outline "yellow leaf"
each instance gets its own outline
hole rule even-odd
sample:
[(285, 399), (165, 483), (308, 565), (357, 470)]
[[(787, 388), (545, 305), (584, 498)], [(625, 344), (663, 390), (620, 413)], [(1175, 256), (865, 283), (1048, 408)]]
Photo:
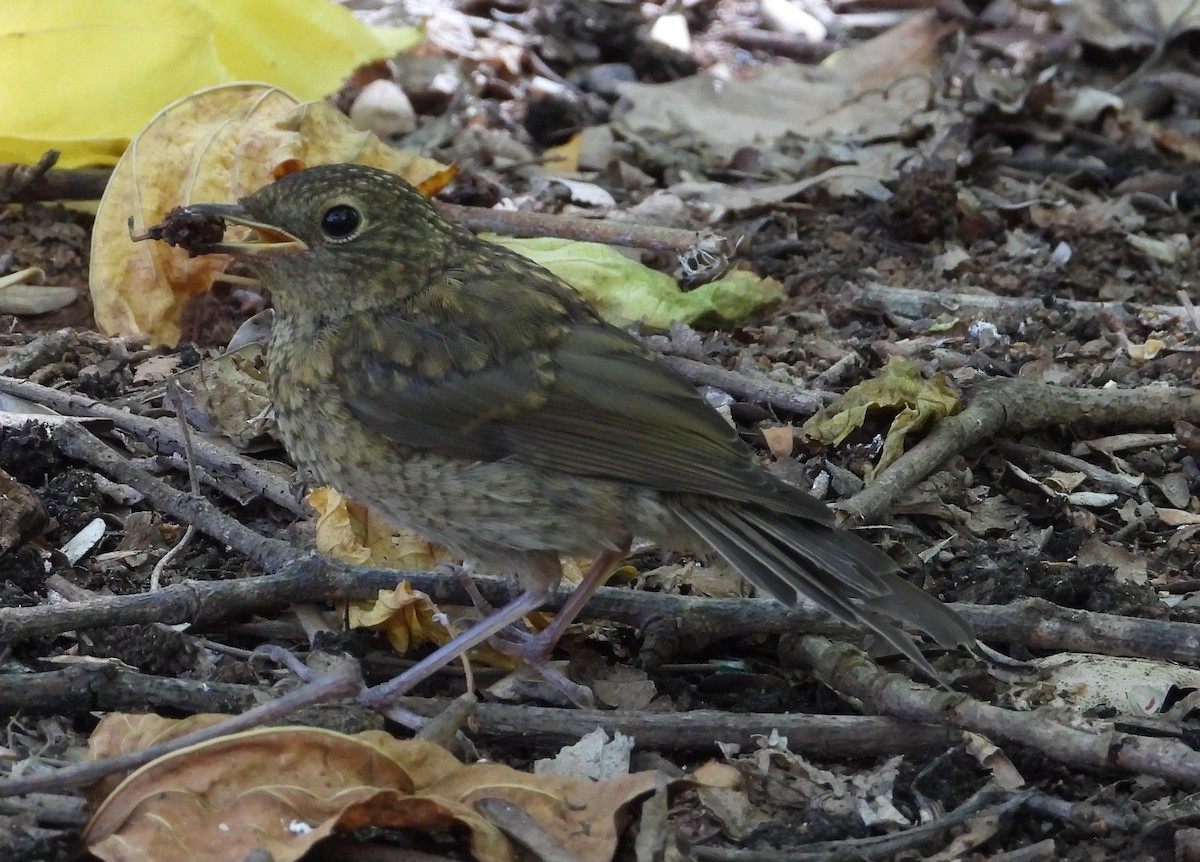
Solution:
[(323, 486), (309, 494), (307, 500), (317, 513), (315, 544), (319, 552), (357, 564), (423, 571), (431, 570), (437, 563), (453, 561), (454, 557), (444, 550), (412, 532), (396, 529), (374, 515), (365, 507), (350, 500), (332, 488)]
[(547, 148), (543, 154), (542, 164), (545, 169), (562, 174), (570, 174), (578, 171), (578, 163), (582, 140), (582, 133), (576, 133), (566, 142), (558, 146)]
[[(451, 641), (455, 634), (444, 614), (426, 593), (414, 590), (406, 581), (393, 590), (379, 590), (375, 602), (360, 601), (349, 603), (347, 616), (350, 629), (365, 628), (384, 632), (397, 653), (406, 654), (410, 649), (429, 643), (441, 646)], [(469, 652), (472, 658), (492, 667), (511, 669), (517, 666), (517, 661), (485, 643)]]
[[(309, 494), (307, 500), (317, 513), (315, 544), (319, 551), (353, 563), (423, 571), (432, 569), (438, 563), (456, 560), (447, 551), (412, 532), (395, 529), (375, 516), (365, 507), (350, 500), (332, 488), (323, 486)], [(444, 614), (425, 593), (415, 591), (405, 582), (393, 590), (380, 590), (374, 602), (352, 602), (348, 608), (349, 628), (371, 628), (385, 633), (394, 649), (403, 654), (416, 647), (429, 643), (442, 646), (456, 636)], [(514, 659), (485, 644), (470, 652), (475, 659), (493, 667), (512, 668), (518, 664)]]
[(872, 474), (887, 467), (903, 453), (905, 437), (911, 431), (926, 427), (938, 420), (959, 411), (961, 402), (943, 374), (936, 374), (927, 380), (923, 379), (918, 365), (910, 360), (893, 356), (877, 376), (851, 388), (837, 401), (812, 416), (802, 427), (802, 432), (810, 438), (829, 445), (839, 444), (864, 424), (871, 410), (894, 411), (894, 417), (886, 436), (882, 452)]
[(383, 631), (396, 651), (405, 655), (411, 648), (429, 643), (441, 645), (449, 642), (454, 637), (445, 616), (425, 593), (415, 591), (405, 582), (393, 590), (379, 590), (375, 602), (352, 602), (349, 607), (348, 620), (350, 629), (365, 628)]
[(378, 32), (357, 21), (346, 9), (331, 0), (149, 0), (5, 0), (0, 23), (0, 115), (6, 119), (0, 139), (0, 162), (33, 163), (50, 147), (61, 149), (60, 167), (116, 163), (130, 138), (166, 105), (200, 89), (237, 80), (261, 80), (287, 89), (304, 99), (323, 98), (360, 64), (394, 55), (399, 48), (420, 42), (420, 30)]

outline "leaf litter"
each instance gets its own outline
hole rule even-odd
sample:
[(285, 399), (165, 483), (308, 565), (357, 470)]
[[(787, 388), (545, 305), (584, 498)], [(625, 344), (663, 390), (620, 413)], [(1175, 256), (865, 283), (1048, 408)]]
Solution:
[[(599, 8), (581, 40), (576, 19), (532, 11), (517, 23), (447, 8), (430, 12), (425, 73), (414, 60), (361, 74), (401, 78), (439, 172), (453, 162), (460, 170), (446, 194), (533, 211), (632, 210), (650, 190), (663, 202), (643, 209), (688, 227), (715, 224), (747, 233), (740, 263), (759, 284), (779, 283), (771, 308), (691, 340), (693, 354), (756, 380), (845, 393), (871, 383), (885, 388), (889, 358), (914, 363), (921, 384), (940, 378), (950, 404), (981, 381), (1008, 379), (1103, 391), (1194, 385), (1197, 318), (1191, 308), (1194, 135), (1189, 132), (1185, 81), (1171, 74), (1179, 37), (1195, 27), (1184, 7), (1162, 0), (1114, 17), (1111, 3), (1053, 7), (993, 2), (969, 25), (921, 14), (817, 68), (745, 57), (724, 38), (781, 44), (752, 13), (725, 3), (684, 22), (703, 72), (669, 66), (617, 10)], [(1040, 427), (1019, 435), (1019, 451), (980, 446), (956, 453), (891, 507), (891, 551), (902, 561), (924, 560), (924, 586), (946, 597), (987, 603), (1032, 599), (1149, 622), (1192, 620), (1200, 453), (1194, 421), (1150, 421), (1133, 414), (1110, 431), (1075, 424)], [(1158, 854), (1185, 832), (1175, 806), (1183, 792), (1168, 783), (1131, 799), (1119, 783), (1057, 764), (997, 738), (977, 740), (960, 751), (841, 763), (830, 753), (764, 757), (770, 782), (679, 809), (679, 833), (709, 843), (782, 848), (925, 820), (930, 794), (945, 808), (968, 797), (986, 776), (1112, 806), (1106, 836), (1070, 825), (1056, 833), (1057, 853)], [(191, 353), (152, 371), (142, 332), (167, 345), (186, 335), (211, 363), (221, 328), (184, 309), (193, 294), (186, 275), (182, 298), (133, 294), (117, 317), (139, 321), (107, 336), (61, 335), (35, 317), (20, 317), (4, 342), (7, 373), (88, 394), (158, 405), (163, 378), (196, 363)], [(54, 548), (103, 512), (112, 529), (79, 564), (94, 586), (135, 593), (162, 547), (122, 545), (147, 509), (57, 479), (62, 470), (36, 432), (4, 431), (0, 465), (22, 489), (4, 501), (38, 499), (50, 517), (28, 516), (7, 554), (6, 605), (37, 604), (48, 595), (44, 572), (54, 559), (29, 541), (31, 532)], [(998, 703), (1079, 709), (1079, 722), (1126, 707), (1160, 739), (1189, 735), (1188, 669), (1156, 656), (1120, 666), (1081, 650), (1070, 655), (1073, 678), (1048, 666), (1034, 696), (975, 678)], [(778, 472), (836, 498), (849, 496), (881, 462), (945, 426), (955, 409), (943, 409), (901, 443), (877, 401), (828, 444), (777, 431), (765, 457)], [(4, 213), (12, 267), (63, 268), (83, 244), (32, 207)], [(551, 76), (531, 86), (521, 62), (533, 49), (564, 71), (619, 57), (639, 80), (611, 116), (599, 84), (580, 102)], [(661, 710), (757, 702), (749, 689), (719, 699), (712, 673), (658, 668), (648, 672)], [(1022, 826), (980, 816), (957, 849), (1015, 848), (1039, 841), (1059, 823), (1042, 807)], [(817, 709), (831, 694), (762, 649), (770, 641), (743, 634), (730, 648), (788, 679), (786, 710)], [(558, 164), (568, 183), (547, 182), (536, 155), (556, 134), (584, 125), (575, 162)], [(725, 398), (731, 417), (751, 433), (804, 422), (746, 398)], [(245, 573), (223, 547), (201, 540), (180, 571), (212, 578)], [(741, 109), (740, 120), (675, 109), (684, 86), (719, 90)], [(689, 558), (674, 576), (650, 550), (638, 559), (659, 586), (682, 592), (721, 592), (688, 580)], [(292, 158), (277, 131), (235, 146), (265, 157), (263, 182)], [(591, 641), (616, 663), (630, 662), (637, 644), (613, 629)], [(184, 159), (147, 173), (165, 186), (195, 189)], [(217, 399), (194, 410), (232, 417), (221, 437), (256, 408)], [(476, 76), (470, 111), (449, 108), (464, 65)], [(130, 275), (119, 261), (105, 283), (141, 290), (158, 275)], [(534, 101), (543, 125), (514, 123), (511, 108)], [(128, 243), (128, 206), (112, 218), (111, 243)], [(829, 38), (851, 46), (851, 32), (834, 11)], [(1087, 470), (1036, 457), (1038, 450), (1081, 458)], [(1136, 67), (1153, 46), (1165, 68), (1146, 75)], [(622, 323), (649, 318), (644, 305), (614, 312)], [(1151, 105), (1142, 82), (1167, 92), (1167, 109)], [(779, 109), (798, 93), (810, 115)], [(492, 745), (519, 763), (523, 751), (509, 742)], [(673, 82), (649, 77), (650, 69), (678, 68)], [(647, 703), (633, 691), (608, 700), (627, 705)], [(223, 313), (245, 296), (216, 294)], [(266, 425), (253, 429), (251, 446), (270, 439)], [(13, 736), (13, 751), (28, 750), (30, 735)], [(360, 78), (336, 98), (352, 104)], [(352, 139), (348, 129), (328, 141), (335, 148)], [(520, 806), (539, 811), (536, 792)], [(128, 650), (134, 667), (150, 663)]]

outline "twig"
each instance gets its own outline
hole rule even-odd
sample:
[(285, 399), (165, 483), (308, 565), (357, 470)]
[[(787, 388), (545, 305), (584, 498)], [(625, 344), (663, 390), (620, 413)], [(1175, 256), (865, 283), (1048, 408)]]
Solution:
[(764, 379), (756, 379), (722, 367), (679, 356), (660, 355), (659, 361), (695, 385), (704, 385), (716, 387), (739, 399), (766, 403), (785, 411), (806, 415), (814, 413), (838, 397), (836, 393), (813, 390), (803, 390)]
[[(185, 450), (183, 438), (169, 420), (152, 419), (114, 408), (84, 396), (63, 392), (13, 377), (0, 376), (0, 393), (15, 396), (53, 409), (65, 415), (106, 420), (164, 454), (182, 454)], [(217, 444), (200, 439), (194, 441), (193, 450), (197, 463), (211, 472), (228, 477), (262, 495), (273, 503), (298, 515), (306, 512), (286, 480), (266, 469), (256, 462)]]
[(10, 796), (38, 792), (54, 792), (73, 787), (87, 786), (109, 775), (137, 768), (156, 759), (199, 743), (266, 724), (310, 706), (335, 701), (351, 696), (362, 688), (362, 680), (355, 663), (344, 659), (326, 673), (289, 693), (226, 720), (168, 742), (105, 760), (60, 768), (52, 773), (0, 781), (0, 796)]
[(1007, 710), (960, 695), (931, 688), (895, 674), (883, 673), (860, 651), (846, 644), (835, 644), (822, 638), (807, 636), (800, 639), (800, 648), (819, 677), (834, 689), (859, 699), (867, 711), (902, 717), (912, 721), (943, 724), (1026, 746), (1066, 765), (1098, 773), (1114, 769), (1155, 777), (1183, 787), (1200, 787), (1200, 753), (1179, 740), (1141, 736), (1119, 730), (1116, 722), (1071, 714), (1067, 722), (1056, 710), (1040, 709), (1024, 713)]
[(1200, 313), (1198, 313), (1187, 292), (1183, 290), (1178, 290), (1177, 295), (1191, 322), (1197, 333), (1200, 334)]
[(41, 170), (42, 162), (33, 167), (21, 164), (0, 164), (0, 203), (29, 203), (60, 200), (97, 200), (102, 196), (111, 175), (111, 169)]
[[(173, 404), (180, 429), (180, 434), (183, 441), (191, 493), (196, 497), (200, 497), (201, 493), (195, 456), (190, 432), (185, 418), (178, 382), (171, 380), (167, 386), (168, 399)], [(149, 592), (156, 592), (160, 587), (162, 573), (171, 562), (182, 553), (197, 533), (196, 526), (188, 524), (184, 534), (179, 541), (162, 556), (152, 569), (149, 585)]]
[(724, 33), (720, 36), (734, 45), (751, 50), (760, 50), (804, 63), (818, 63), (836, 50), (835, 43), (828, 41), (813, 42), (803, 36), (756, 29), (736, 29)]
[(691, 848), (693, 858), (710, 862), (760, 862), (768, 858), (774, 862), (823, 862), (836, 859), (855, 860), (883, 860), (905, 856), (934, 839), (977, 818), (996, 819), (1009, 816), (1023, 806), (1031, 792), (1009, 793), (989, 784), (978, 791), (955, 810), (927, 823), (896, 831), (886, 835), (814, 843), (796, 851), (784, 852), (773, 849), (768, 855), (759, 850), (716, 848), (699, 846)]
[(907, 492), (950, 457), (973, 445), (1003, 434), (1017, 435), (1048, 426), (1081, 424), (1130, 427), (1171, 425), (1179, 420), (1200, 424), (1200, 392), (1182, 388), (1146, 388), (1119, 390), (1079, 389), (1016, 380), (992, 379), (971, 388), (967, 394), (969, 406), (959, 414), (941, 420), (929, 435), (893, 463), (859, 494), (837, 505), (855, 523), (875, 521), (896, 504)]
[(71, 457), (90, 464), (105, 474), (138, 490), (159, 510), (174, 515), (186, 524), (194, 524), (208, 535), (235, 548), (270, 571), (275, 570), (299, 556), (288, 543), (263, 537), (235, 520), (226, 516), (204, 498), (180, 493), (122, 458), (81, 427), (65, 422), (53, 428), (52, 439), (61, 451)]
[[(537, 751), (554, 751), (561, 745), (573, 743), (599, 726), (611, 734), (619, 732), (635, 739), (638, 748), (713, 752), (715, 741), (752, 745), (755, 735), (775, 730), (788, 737), (790, 751), (834, 757), (866, 757), (943, 751), (958, 744), (959, 732), (945, 728), (876, 716), (757, 713), (734, 713), (722, 710), (700, 709), (677, 713), (651, 710), (592, 710), (492, 703), (470, 704), (470, 699), (402, 697), (395, 702), (418, 715), (431, 718), (425, 729), (435, 733), (442, 725), (441, 715), (456, 721), (468, 707), (475, 712), (476, 735), (483, 741), (519, 739)], [(182, 713), (232, 713), (249, 709), (262, 701), (263, 686), (161, 677), (104, 664), (77, 664), (58, 670), (10, 676), (0, 690), (0, 710), (9, 713), (22, 709), (40, 713), (61, 712), (76, 715), (97, 711), (128, 711), (152, 707)], [(357, 707), (345, 703), (337, 709), (353, 713)], [(374, 714), (363, 708), (364, 718)]]
[(442, 215), (477, 232), (489, 232), (516, 237), (554, 237), (683, 254), (702, 244), (724, 247), (727, 242), (723, 237), (682, 229), (541, 213), (474, 208), (441, 202), (434, 202)]
[(1017, 455), (1033, 461), (1040, 461), (1067, 470), (1082, 473), (1099, 486), (1124, 494), (1133, 494), (1144, 484), (1144, 477), (1114, 473), (1082, 459), (1052, 450), (1018, 443), (1003, 439), (997, 441), (1000, 448), (1009, 455)]
[(1055, 299), (1050, 307), (1040, 298), (998, 296), (987, 294), (953, 294), (869, 283), (864, 285), (849, 285), (845, 288), (847, 304), (853, 308), (874, 310), (912, 319), (931, 317), (947, 312), (966, 317), (987, 319), (1001, 326), (1013, 326), (1030, 317), (1046, 313), (1048, 309), (1060, 308), (1086, 318), (1108, 315), (1125, 323), (1131, 323), (1141, 316), (1158, 315), (1166, 320), (1186, 318), (1188, 312), (1184, 306), (1153, 305), (1111, 301), (1101, 302)]

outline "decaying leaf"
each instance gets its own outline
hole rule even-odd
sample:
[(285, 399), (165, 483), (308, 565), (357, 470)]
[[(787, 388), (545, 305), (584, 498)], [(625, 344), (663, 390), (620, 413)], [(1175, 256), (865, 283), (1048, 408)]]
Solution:
[(212, 428), (243, 450), (251, 448), (274, 430), (274, 421), (266, 386), (266, 361), (264, 348), (258, 344), (250, 344), (211, 360), (206, 360), (180, 376), (181, 383), (191, 395), (197, 408), (204, 413)]
[(400, 530), (381, 520), (364, 507), (331, 488), (321, 487), (308, 494), (307, 501), (317, 513), (315, 544), (319, 552), (356, 564), (426, 571), (441, 562), (452, 562), (457, 559), (444, 549), (410, 531)]
[(67, 306), (79, 298), (80, 293), (73, 288), (32, 283), (44, 280), (45, 272), (37, 267), (29, 267), (16, 272), (0, 277), (0, 314), (25, 315), (44, 314)]
[[(329, 487), (321, 487), (310, 493), (306, 499), (317, 513), (315, 545), (322, 553), (357, 564), (426, 571), (441, 563), (457, 563), (457, 557), (413, 532), (395, 528), (378, 518), (368, 509)], [(393, 590), (380, 590), (375, 600), (350, 602), (347, 615), (350, 628), (367, 628), (384, 632), (392, 646), (402, 654), (425, 644), (444, 645), (455, 636), (444, 612), (424, 593), (414, 590), (406, 581)], [(471, 652), (472, 658), (490, 666), (511, 669), (519, 663), (485, 643)]]
[[(499, 830), (474, 810), (480, 801), (497, 798), (517, 807), (578, 862), (607, 862), (613, 857), (629, 803), (653, 791), (661, 776), (651, 771), (625, 775), (606, 781), (527, 774), (495, 763), (464, 765), (443, 749), (425, 741), (395, 739), (377, 730), (352, 736), (304, 727), (261, 728), (199, 744), (155, 760), (123, 780), (99, 806), (83, 836), (89, 851), (107, 862), (184, 858), (196, 862), (233, 862), (264, 851), (278, 862), (298, 859), (319, 840), (334, 833), (373, 827), (465, 835), (471, 857), (482, 862), (512, 862), (517, 854)], [(104, 741), (90, 748), (91, 757), (109, 756), (146, 742), (176, 736), (167, 720), (141, 721), (111, 714), (102, 721), (95, 734)], [(737, 777), (731, 768), (711, 763), (691, 776), (669, 782), (676, 791), (701, 786), (726, 786)], [(188, 722), (188, 730), (196, 729), (196, 717)]]
[(837, 401), (813, 416), (802, 427), (803, 434), (828, 445), (837, 445), (864, 424), (871, 410), (895, 411), (878, 463), (872, 472), (884, 469), (902, 455), (905, 438), (909, 432), (924, 428), (940, 419), (958, 412), (961, 406), (959, 398), (943, 374), (939, 373), (926, 380), (922, 378), (919, 366), (910, 360), (893, 356), (877, 376), (850, 389)]

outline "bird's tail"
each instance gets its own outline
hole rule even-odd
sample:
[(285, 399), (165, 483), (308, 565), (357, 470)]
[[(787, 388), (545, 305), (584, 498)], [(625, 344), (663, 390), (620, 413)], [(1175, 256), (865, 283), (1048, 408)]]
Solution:
[(977, 642), (968, 624), (945, 604), (897, 575), (895, 563), (882, 551), (849, 532), (800, 517), (746, 504), (724, 504), (681, 497), (670, 500), (671, 511), (758, 588), (785, 604), (794, 606), (802, 594), (845, 623), (860, 625), (877, 634), (921, 668), (930, 677), (945, 685), (945, 680), (923, 656), (913, 639), (894, 623), (899, 620), (925, 632), (945, 648), (972, 647)]

